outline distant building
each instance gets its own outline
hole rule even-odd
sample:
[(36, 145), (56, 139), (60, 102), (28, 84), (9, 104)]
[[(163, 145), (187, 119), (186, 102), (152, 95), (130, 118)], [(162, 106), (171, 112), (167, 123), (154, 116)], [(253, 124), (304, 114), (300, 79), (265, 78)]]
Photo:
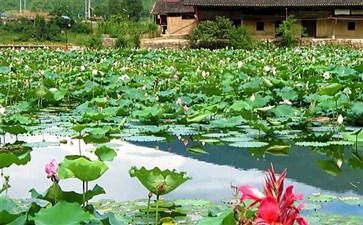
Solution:
[[(363, 39), (363, 0), (179, 0), (159, 0), (154, 6), (152, 13), (157, 16), (159, 15), (164, 17), (158, 24), (165, 26), (169, 29), (169, 23), (162, 24), (161, 22), (168, 21), (168, 18), (179, 14), (179, 18), (190, 16), (194, 14), (197, 21), (212, 20), (217, 16), (223, 16), (232, 20), (235, 25), (246, 25), (250, 27), (254, 36), (261, 38), (275, 38), (277, 35), (275, 31), (279, 24), (291, 15), (295, 16), (304, 28), (307, 37), (316, 38), (340, 38)], [(173, 30), (177, 30), (183, 26), (180, 22), (174, 19)], [(178, 5), (173, 7), (160, 7), (164, 5), (171, 5), (173, 4)]]
[(154, 5), (151, 12), (154, 16), (154, 19), (157, 24), (161, 26), (162, 34), (175, 35), (183, 35), (190, 34), (196, 25), (197, 23), (194, 12), (194, 6), (187, 6), (183, 4), (183, 0), (158, 0)]

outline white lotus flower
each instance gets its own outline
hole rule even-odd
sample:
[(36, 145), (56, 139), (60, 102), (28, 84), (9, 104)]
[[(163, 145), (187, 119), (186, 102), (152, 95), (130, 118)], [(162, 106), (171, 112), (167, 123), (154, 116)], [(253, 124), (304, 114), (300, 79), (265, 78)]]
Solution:
[(243, 66), (243, 62), (241, 61), (240, 60), (237, 64), (237, 68), (241, 68)]
[(337, 119), (337, 123), (340, 124), (342, 124), (344, 119), (343, 118), (343, 117), (340, 113)]
[(84, 71), (85, 70), (85, 66), (83, 65), (80, 67), (81, 71)]
[(0, 106), (0, 115), (4, 114), (5, 113), (5, 109), (1, 104)]
[(92, 72), (93, 75), (97, 75), (98, 71), (95, 69), (93, 69)]
[(269, 72), (271, 69), (271, 67), (267, 65), (264, 67), (264, 71)]
[(330, 77), (330, 73), (328, 72), (324, 72), (323, 77), (325, 79), (329, 79)]
[(181, 105), (182, 103), (182, 99), (179, 97), (176, 102), (176, 104), (177, 104)]
[(250, 98), (250, 101), (254, 102), (256, 98), (255, 94), (253, 93)]

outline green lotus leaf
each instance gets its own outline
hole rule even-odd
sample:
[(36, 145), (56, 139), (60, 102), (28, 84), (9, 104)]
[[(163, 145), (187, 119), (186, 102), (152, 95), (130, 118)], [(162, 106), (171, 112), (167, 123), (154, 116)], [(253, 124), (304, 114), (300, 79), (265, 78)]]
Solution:
[(95, 153), (101, 161), (113, 161), (113, 160), (117, 155), (116, 151), (113, 149), (109, 147), (105, 146), (101, 146), (96, 148)]
[(276, 116), (277, 117), (296, 117), (300, 115), (300, 111), (293, 107), (289, 105), (283, 104), (285, 105), (280, 105), (276, 107), (271, 110)]
[(333, 96), (337, 93), (342, 89), (343, 89), (344, 85), (338, 83), (334, 83), (332, 84), (331, 84), (327, 86), (321, 87), (318, 92), (320, 95), (324, 95)]
[(203, 134), (203, 137), (210, 138), (217, 138), (226, 137), (232, 135), (231, 133), (206, 133), (208, 134)]
[(294, 144), (298, 146), (311, 147), (326, 147), (331, 145), (327, 142), (323, 142), (311, 141), (303, 141), (301, 142), (297, 142)]
[(7, 197), (0, 197), (0, 224), (8, 224), (15, 220), (19, 217), (22, 215), (17, 213), (16, 212), (16, 208), (18, 207), (15, 202)]
[(354, 145), (354, 142), (348, 141), (338, 140), (340, 141), (328, 141), (327, 143), (330, 145), (341, 145), (345, 146)]
[(324, 194), (320, 194), (316, 196), (312, 196), (308, 198), (310, 201), (317, 202), (330, 202), (337, 199), (337, 196), (330, 195)]
[(285, 156), (289, 155), (289, 153), (291, 149), (291, 145), (273, 145), (269, 147), (266, 149), (266, 153), (267, 152), (273, 155)]
[(303, 208), (302, 210), (307, 211), (315, 211), (321, 209), (322, 209), (323, 206), (320, 204), (310, 203), (306, 203)]
[(249, 103), (245, 101), (237, 101), (235, 102), (234, 102), (230, 108), (234, 111), (239, 112), (242, 110), (244, 110), (249, 111), (253, 109), (253, 108), (252, 104)]
[(363, 204), (363, 199), (359, 197), (353, 196), (355, 197), (350, 196), (352, 197), (339, 197), (338, 199), (346, 204), (351, 205), (358, 206), (362, 206)]
[(217, 217), (212, 217), (203, 219), (199, 221), (198, 221), (197, 225), (228, 225), (237, 223), (235, 222), (234, 213), (231, 211), (233, 210), (228, 210), (224, 212), (219, 214)]
[(179, 199), (181, 200), (177, 199), (179, 200), (174, 200), (174, 204), (176, 205), (185, 206), (213, 206), (213, 202), (205, 200), (195, 199)]
[(157, 166), (150, 170), (147, 170), (144, 166), (139, 169), (133, 165), (129, 171), (130, 177), (137, 177), (138, 179), (149, 191), (158, 196), (167, 194), (174, 190), (186, 181), (191, 179), (190, 177), (186, 177), (184, 172), (177, 173), (175, 170), (160, 170)]
[(199, 154), (209, 154), (208, 152), (203, 149), (203, 148), (199, 146), (194, 146), (196, 147), (191, 147), (187, 148), (187, 151), (192, 153)]
[(83, 157), (76, 157), (73, 159), (64, 159), (62, 163), (60, 163), (60, 168), (58, 174), (61, 179), (65, 179), (74, 177), (87, 182), (95, 180), (102, 176), (104, 172), (106, 172), (108, 169), (107, 165), (103, 162), (98, 160), (99, 161), (92, 161), (87, 158)]
[(229, 137), (221, 138), (220, 140), (224, 142), (244, 142), (253, 141), (253, 138), (252, 138), (248, 136), (238, 136), (234, 137)]
[(229, 128), (233, 128), (246, 122), (246, 120), (241, 116), (238, 116), (230, 118), (225, 118), (212, 121), (211, 124), (216, 126), (222, 129)]
[(203, 112), (192, 115), (187, 117), (187, 122), (190, 123), (199, 123), (201, 122), (206, 118), (210, 116), (211, 116), (211, 112), (207, 111), (208, 112)]
[(84, 211), (78, 203), (69, 203), (64, 201), (60, 201), (54, 206), (50, 208), (43, 208), (37, 213), (35, 215), (33, 219), (36, 225), (62, 224), (73, 225), (78, 225), (84, 222), (97, 222), (97, 219), (92, 215)]
[(307, 135), (304, 138), (305, 141), (310, 141), (325, 142), (329, 141), (335, 133), (336, 132), (330, 132), (326, 131), (328, 132), (314, 132)]
[(298, 95), (296, 91), (295, 91), (290, 87), (285, 87), (283, 88), (278, 91), (277, 90), (277, 95), (281, 97), (283, 100), (287, 100), (296, 101), (298, 97)]
[(186, 136), (197, 135), (201, 132), (199, 132), (191, 128), (185, 127), (181, 127), (176, 129), (174, 128), (169, 129), (169, 132), (174, 135), (179, 136)]
[[(62, 190), (59, 184), (53, 184), (53, 185), (49, 187), (45, 193), (43, 194), (38, 193), (35, 189), (31, 189), (29, 192), (31, 193), (31, 197), (34, 198), (41, 199), (49, 202), (53, 204), (54, 206), (57, 202), (62, 200), (68, 202), (72, 203), (75, 202), (81, 204), (83, 203), (83, 194), (72, 191), (67, 192)], [(92, 199), (94, 197), (98, 195), (104, 194), (106, 193), (103, 188), (96, 184), (92, 190), (89, 190), (85, 192), (85, 200), (88, 201)]]
[(146, 108), (142, 110), (138, 110), (134, 111), (132, 115), (135, 117), (142, 119), (156, 119), (161, 118), (164, 112), (163, 108), (156, 106), (152, 106), (154, 107), (146, 107)]
[(339, 167), (335, 161), (331, 160), (318, 160), (317, 163), (319, 168), (323, 169), (325, 172), (333, 176), (337, 176), (341, 174), (342, 172), (341, 168)]
[(135, 136), (126, 137), (123, 139), (127, 141), (140, 142), (153, 142), (164, 141), (167, 139), (164, 137), (160, 137), (152, 135), (137, 135)]
[(2, 124), (1, 129), (4, 131), (11, 134), (16, 135), (27, 133), (28, 131), (25, 126), (21, 125), (3, 125)]
[(238, 141), (240, 142), (236, 142), (229, 144), (229, 146), (241, 148), (257, 148), (265, 146), (269, 145), (268, 144), (267, 142), (251, 141)]
[(16, 142), (11, 144), (9, 143), (5, 144), (5, 145), (0, 147), (0, 169), (9, 167), (13, 164), (20, 165), (24, 165), (28, 163), (31, 159), (31, 154), (32, 148), (24, 145), (24, 142)]

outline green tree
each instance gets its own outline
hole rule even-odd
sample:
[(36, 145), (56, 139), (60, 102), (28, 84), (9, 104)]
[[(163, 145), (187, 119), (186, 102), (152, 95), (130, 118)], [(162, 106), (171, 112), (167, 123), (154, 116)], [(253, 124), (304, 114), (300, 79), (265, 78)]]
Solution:
[(121, 9), (127, 14), (129, 18), (135, 21), (139, 21), (140, 17), (141, 17), (141, 13), (143, 9), (143, 1), (141, 0), (124, 0), (122, 4), (123, 8)]
[(108, 15), (109, 17), (113, 15), (117, 15), (122, 13), (122, 9), (121, 2), (120, 0), (109, 0), (108, 3)]
[(276, 30), (276, 33), (280, 33), (282, 38), (281, 41), (281, 45), (286, 47), (290, 47), (294, 45), (299, 38), (303, 35), (304, 31), (303, 27), (301, 26), (293, 16), (289, 16), (287, 20), (283, 21), (280, 25)]
[(223, 17), (216, 17), (215, 21), (201, 21), (198, 25), (193, 31), (190, 37), (192, 47), (213, 48), (219, 48), (224, 47), (228, 45), (229, 36), (228, 34), (229, 30), (233, 28), (233, 23), (229, 20)]

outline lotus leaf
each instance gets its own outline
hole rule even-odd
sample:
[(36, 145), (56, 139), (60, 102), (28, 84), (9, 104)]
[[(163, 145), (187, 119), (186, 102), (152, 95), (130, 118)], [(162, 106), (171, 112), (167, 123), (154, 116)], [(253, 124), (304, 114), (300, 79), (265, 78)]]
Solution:
[(321, 87), (318, 93), (321, 95), (324, 95), (333, 96), (339, 92), (339, 91), (343, 89), (344, 85), (338, 83), (334, 83), (332, 84), (331, 84), (327, 86)]
[(130, 177), (137, 177), (138, 179), (149, 191), (158, 196), (167, 194), (174, 190), (186, 181), (191, 179), (190, 177), (186, 177), (184, 172), (177, 173), (175, 170), (161, 170), (157, 167), (150, 170), (147, 170), (144, 166), (139, 169), (133, 165), (129, 171)]
[(233, 147), (244, 148), (257, 148), (265, 146), (269, 145), (268, 144), (267, 142), (251, 141), (238, 141), (240, 142), (236, 142), (229, 144), (229, 145)]
[(187, 151), (192, 153), (199, 154), (209, 154), (208, 152), (203, 149), (203, 148), (199, 146), (194, 146), (196, 147), (191, 147), (187, 148)]
[(330, 202), (337, 199), (337, 196), (322, 194), (320, 194), (316, 196), (312, 196), (308, 198), (310, 201), (317, 202)]
[(36, 225), (47, 225), (57, 223), (57, 224), (78, 225), (83, 222), (97, 222), (97, 219), (92, 215), (84, 211), (78, 203), (69, 203), (64, 201), (60, 201), (54, 206), (50, 208), (43, 208), (37, 213), (35, 215), (33, 219)]
[(65, 158), (61, 164), (60, 162), (59, 177), (62, 179), (70, 178), (74, 177), (87, 182), (95, 180), (102, 176), (104, 172), (106, 172), (108, 169), (107, 165), (104, 162), (100, 161), (92, 161), (87, 158), (83, 157), (76, 157), (78, 158), (70, 159)]
[(167, 139), (164, 137), (160, 137), (152, 135), (147, 136), (145, 135), (140, 135), (136, 136), (132, 136), (123, 138), (127, 141), (140, 142), (153, 142), (164, 141)]
[(97, 147), (97, 150), (96, 148), (95, 153), (101, 161), (113, 161), (113, 160), (117, 155), (117, 154), (114, 149), (111, 148), (106, 146), (99, 146), (101, 147)]
[[(72, 191), (67, 192), (62, 190), (59, 184), (53, 184), (53, 185), (49, 187), (46, 193), (42, 194), (38, 193), (35, 189), (31, 189), (30, 191), (32, 199), (33, 198), (35, 198), (45, 200), (51, 203), (54, 205), (59, 201), (63, 200), (64, 201), (71, 203), (75, 202), (81, 204), (83, 203), (83, 195)], [(85, 192), (85, 200), (88, 201), (92, 199), (95, 196), (106, 193), (103, 188), (99, 186), (96, 184), (92, 190), (89, 190)]]
[(10, 143), (3, 145), (5, 146), (0, 147), (0, 168), (5, 168), (9, 167), (13, 164), (20, 165), (24, 165), (28, 163), (31, 159), (31, 154), (32, 148), (24, 145), (24, 142), (17, 142), (10, 144)]
[(246, 121), (243, 117), (239, 116), (235, 116), (237, 117), (228, 118), (224, 119), (225, 118), (221, 119), (215, 120), (211, 122), (212, 125), (216, 125), (218, 127), (222, 129), (228, 128), (232, 128), (242, 124), (246, 122)]
[(8, 224), (17, 219), (20, 215), (21, 214), (16, 213), (16, 208), (18, 207), (14, 201), (6, 197), (0, 197), (0, 224)]

